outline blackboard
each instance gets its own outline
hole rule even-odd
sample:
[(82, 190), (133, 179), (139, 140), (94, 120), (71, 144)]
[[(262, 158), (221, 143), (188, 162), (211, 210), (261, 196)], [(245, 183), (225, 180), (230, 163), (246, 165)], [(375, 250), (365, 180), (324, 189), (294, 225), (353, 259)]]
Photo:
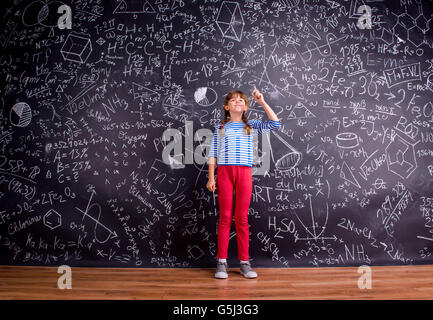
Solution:
[[(309, 267), (425, 264), (433, 262), (433, 103), (433, 2), (417, 0), (273, 0), (223, 1), (219, 0), (49, 1), (6, 1), (2, 4), (0, 38), (0, 264), (15, 265), (130, 267), (214, 267), (217, 247), (218, 197), (206, 189), (208, 169), (206, 157), (214, 128), (222, 119), (222, 99), (229, 90), (238, 89), (250, 94), (255, 84), (281, 120), (282, 127), (257, 139), (250, 213), (250, 258), (256, 267)], [(247, 113), (248, 119), (268, 119), (262, 108), (253, 101)], [(229, 249), (229, 264), (237, 264), (234, 224)]]

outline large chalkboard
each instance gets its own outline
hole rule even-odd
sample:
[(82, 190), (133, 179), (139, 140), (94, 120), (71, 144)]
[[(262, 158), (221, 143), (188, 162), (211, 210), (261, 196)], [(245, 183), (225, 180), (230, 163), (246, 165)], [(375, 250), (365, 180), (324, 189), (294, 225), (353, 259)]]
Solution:
[[(433, 2), (414, 0), (274, 0), (223, 1), (219, 0), (49, 1), (9, 1), (2, 3), (0, 41), (0, 263), (12, 265), (151, 267), (214, 267), (217, 247), (218, 197), (206, 189), (208, 165), (206, 159), (213, 130), (222, 118), (222, 99), (228, 91), (238, 88), (250, 94), (255, 84), (282, 121), (282, 127), (257, 139), (250, 213), (250, 255), (254, 266), (283, 267), (424, 264), (433, 262)], [(268, 119), (262, 108), (253, 102), (247, 114), (249, 119)], [(237, 264), (234, 224), (229, 251), (229, 263)]]

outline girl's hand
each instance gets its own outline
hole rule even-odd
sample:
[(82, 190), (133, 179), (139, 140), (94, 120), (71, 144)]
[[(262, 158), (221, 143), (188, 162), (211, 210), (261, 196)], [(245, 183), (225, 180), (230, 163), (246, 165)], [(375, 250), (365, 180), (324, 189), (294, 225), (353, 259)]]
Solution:
[(215, 180), (213, 179), (209, 179), (206, 186), (209, 191), (214, 192), (216, 187)]
[(259, 92), (259, 91), (256, 87), (255, 85), (254, 88), (254, 89), (252, 93), (253, 98), (261, 105), (263, 105), (265, 102), (263, 96), (263, 94)]

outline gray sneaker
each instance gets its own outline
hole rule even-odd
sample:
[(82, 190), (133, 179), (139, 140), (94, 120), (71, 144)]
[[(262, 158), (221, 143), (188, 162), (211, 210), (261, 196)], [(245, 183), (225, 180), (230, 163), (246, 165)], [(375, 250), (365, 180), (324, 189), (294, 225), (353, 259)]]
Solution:
[(216, 273), (215, 274), (215, 278), (220, 279), (224, 279), (228, 278), (228, 266), (227, 262), (223, 263), (222, 262), (218, 262), (217, 265)]
[(240, 266), (240, 273), (246, 278), (255, 278), (257, 277), (257, 273), (253, 270), (249, 262), (247, 263), (241, 263)]

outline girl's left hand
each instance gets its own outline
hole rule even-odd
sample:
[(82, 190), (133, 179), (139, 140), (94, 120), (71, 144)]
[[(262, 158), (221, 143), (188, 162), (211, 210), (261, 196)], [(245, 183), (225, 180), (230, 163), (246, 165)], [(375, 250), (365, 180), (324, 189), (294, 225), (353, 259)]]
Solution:
[(253, 98), (260, 104), (262, 105), (265, 101), (264, 102), (263, 94), (259, 92), (259, 91), (254, 85), (254, 89), (252, 93)]

